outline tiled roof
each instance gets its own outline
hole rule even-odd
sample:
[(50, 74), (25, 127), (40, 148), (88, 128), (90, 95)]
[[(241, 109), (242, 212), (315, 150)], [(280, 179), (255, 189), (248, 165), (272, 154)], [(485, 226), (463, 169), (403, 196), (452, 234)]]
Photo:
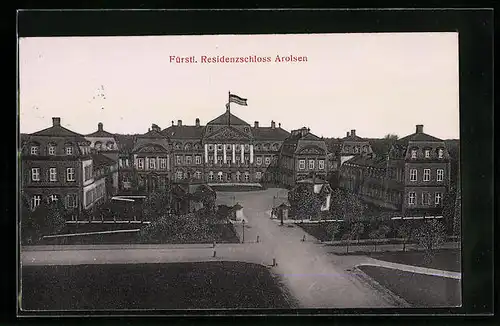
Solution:
[(356, 135), (354, 135), (350, 134), (350, 135), (343, 138), (341, 139), (344, 141), (366, 141), (365, 139)]
[(114, 135), (113, 134), (103, 130), (98, 130), (90, 134), (85, 135), (88, 137), (114, 137)]
[(77, 133), (70, 130), (59, 125), (56, 125), (31, 134), (31, 136), (43, 136), (62, 137), (75, 138), (76, 141), (86, 142), (86, 140), (83, 135)]
[(159, 132), (155, 130), (150, 130), (144, 134), (138, 135), (137, 138), (164, 138), (165, 136)]
[(20, 145), (21, 145), (27, 141), (28, 141), (30, 136), (29, 134), (22, 133), (19, 135), (19, 139)]
[(106, 156), (101, 153), (96, 153), (91, 155), (93, 162), (94, 167), (98, 167), (97, 168), (105, 166), (111, 166), (115, 164), (116, 164), (116, 162), (110, 158)]
[(364, 155), (357, 155), (345, 162), (355, 164), (361, 166), (379, 168), (385, 168), (386, 166), (386, 159), (383, 157), (378, 156), (372, 157)]
[(131, 152), (134, 146), (135, 140), (136, 135), (123, 135), (115, 134), (114, 136), (117, 142), (118, 147), (120, 152), (124, 153)]
[(301, 137), (301, 140), (321, 140), (323, 139), (309, 132), (305, 136)]
[(254, 137), (254, 139), (259, 140), (284, 140), (291, 135), (290, 134), (290, 133), (283, 129), (279, 127), (278, 128), (266, 127), (259, 127), (255, 128), (256, 127), (252, 128), (252, 133)]
[(161, 132), (164, 136), (175, 139), (201, 139), (203, 134), (204, 126), (170, 126)]
[(211, 124), (215, 124), (226, 125), (230, 123), (232, 125), (249, 125), (248, 123), (237, 117), (231, 113), (227, 110), (223, 114), (207, 123), (207, 125)]
[(430, 135), (423, 133), (414, 133), (412, 134), (402, 138), (397, 141), (399, 144), (406, 145), (411, 141), (423, 141), (436, 142), (440, 142), (444, 140), (442, 140)]

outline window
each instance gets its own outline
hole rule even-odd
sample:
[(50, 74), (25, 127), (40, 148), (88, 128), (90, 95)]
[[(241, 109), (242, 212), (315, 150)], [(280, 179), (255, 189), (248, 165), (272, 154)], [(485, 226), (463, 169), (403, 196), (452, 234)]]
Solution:
[(425, 158), (430, 158), (430, 150), (428, 149), (426, 149), (424, 153), (425, 153)]
[(59, 196), (57, 194), (53, 194), (48, 197), (48, 201), (49, 203), (56, 202), (59, 200)]
[(92, 165), (89, 165), (84, 167), (84, 180), (86, 181), (92, 178)]
[(196, 164), (199, 164), (197, 165), (201, 164), (201, 156), (196, 156), (195, 159)]
[(249, 181), (249, 173), (247, 172), (245, 172), (244, 178), (245, 176), (245, 181)]
[(443, 158), (444, 154), (444, 150), (442, 149), (438, 149), (438, 158), (441, 159)]
[(442, 194), (438, 192), (436, 193), (435, 194), (435, 203), (436, 205), (440, 205), (442, 201)]
[(304, 170), (305, 168), (305, 160), (299, 160), (299, 168), (300, 170)]
[(217, 144), (217, 149), (218, 151), (222, 151), (223, 148), (221, 144), (219, 144), (218, 146)]
[(359, 153), (359, 147), (357, 146), (354, 147), (354, 152), (357, 153)]
[(417, 181), (417, 169), (410, 169), (410, 181)]
[(268, 165), (270, 164), (270, 157), (265, 157), (265, 164)]
[(259, 171), (257, 171), (255, 176), (257, 180), (260, 180), (262, 175), (263, 174)]
[(107, 149), (108, 149), (112, 150), (114, 147), (114, 146), (113, 142), (109, 141), (106, 143)]
[(94, 148), (98, 151), (102, 149), (102, 143), (100, 141), (96, 141), (94, 144)]
[(76, 194), (68, 194), (66, 197), (66, 207), (69, 208), (73, 208), (77, 207), (77, 199)]
[(40, 168), (32, 168), (31, 171), (31, 177), (32, 181), (40, 181)]
[(325, 169), (324, 168), (324, 160), (319, 160), (318, 163), (318, 168), (321, 170)]
[(138, 169), (144, 169), (144, 158), (138, 158), (137, 161)]
[(262, 163), (262, 157), (257, 157), (256, 159), (257, 165), (261, 165)]
[(423, 181), (430, 181), (430, 169), (424, 169), (423, 174)]
[(127, 159), (129, 158), (125, 159), (125, 166), (127, 166), (128, 168), (129, 164), (129, 159)]
[(160, 169), (166, 169), (166, 158), (160, 158)]
[(48, 150), (48, 154), (51, 155), (55, 155), (55, 146), (53, 145), (49, 145)]
[(223, 157), (222, 156), (218, 156), (217, 159), (218, 163), (221, 164), (222, 164), (223, 160)]
[(33, 210), (40, 205), (41, 201), (41, 195), (34, 195), (32, 198), (31, 205)]
[(241, 173), (240, 172), (236, 172), (236, 180), (239, 182), (241, 178)]
[(422, 205), (429, 205), (430, 203), (430, 194), (427, 192), (423, 192), (422, 195)]
[(247, 144), (244, 145), (244, 150), (248, 152), (249, 150), (249, 145)]
[(182, 163), (182, 158), (179, 154), (177, 157), (176, 155), (176, 163), (177, 165), (181, 165)]
[(226, 179), (227, 181), (231, 181), (232, 179), (232, 175), (229, 171), (226, 175)]
[(195, 178), (197, 179), (201, 179), (201, 172), (200, 171), (196, 171), (195, 174)]
[(57, 172), (56, 168), (52, 167), (54, 168), (49, 168), (49, 179), (52, 183), (53, 182), (57, 181)]
[(443, 181), (444, 177), (444, 170), (442, 169), (437, 169), (437, 181)]
[(249, 130), (246, 126), (244, 129), (244, 132), (248, 132)]
[(179, 180), (183, 178), (183, 172), (179, 170), (178, 172), (177, 170), (177, 179), (179, 179)]
[(66, 155), (73, 155), (73, 148), (71, 146), (67, 146), (66, 149)]
[(190, 156), (188, 156), (184, 159), (186, 160), (186, 164), (188, 164), (188, 165), (192, 164), (192, 157)]
[(31, 146), (31, 147), (30, 151), (31, 155), (38, 155), (39, 150), (38, 146)]
[(149, 161), (149, 169), (153, 170), (156, 169), (156, 159), (152, 158), (150, 158)]
[(123, 165), (123, 163), (124, 159), (119, 159), (119, 166), (122, 167)]
[(213, 150), (213, 145), (208, 145), (208, 150)]
[(209, 174), (209, 180), (212, 181), (213, 181), (214, 177), (213, 171), (210, 171)]
[(417, 151), (416, 149), (412, 149), (411, 152), (411, 157), (412, 159), (416, 159), (417, 157)]
[(309, 168), (310, 170), (314, 169), (314, 160), (309, 160)]
[(414, 205), (415, 203), (415, 192), (409, 192), (409, 205)]
[(75, 181), (75, 172), (74, 168), (67, 168), (66, 171), (66, 181)]
[(223, 180), (223, 174), (224, 173), (220, 172), (218, 174), (218, 180), (221, 181)]

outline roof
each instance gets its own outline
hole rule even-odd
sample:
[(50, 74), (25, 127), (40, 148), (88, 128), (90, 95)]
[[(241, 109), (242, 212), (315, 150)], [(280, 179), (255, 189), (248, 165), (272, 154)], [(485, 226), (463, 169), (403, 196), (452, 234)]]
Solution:
[(29, 134), (21, 133), (19, 136), (19, 140), (21, 145), (27, 141), (28, 141), (30, 136)]
[(254, 139), (259, 140), (279, 140), (283, 141), (284, 140), (291, 135), (290, 134), (290, 133), (280, 127), (276, 128), (268, 127), (254, 127), (253, 129), (252, 127), (252, 132)]
[(237, 117), (231, 113), (227, 110), (223, 114), (207, 123), (207, 125), (212, 124), (229, 125), (227, 124), (236, 125), (249, 125), (248, 123)]
[(91, 154), (91, 155), (93, 163), (93, 166), (98, 168), (100, 167), (107, 166), (111, 166), (115, 164), (116, 164), (116, 162), (110, 158), (106, 156), (101, 153), (100, 153)]
[(201, 181), (197, 180), (190, 180), (185, 182), (177, 183), (175, 186), (173, 190), (176, 195), (193, 194), (197, 192), (199, 190), (207, 190), (210, 192), (214, 192), (212, 188), (205, 183)]
[(166, 137), (159, 132), (160, 131), (155, 130), (151, 129), (153, 130), (150, 130), (144, 134), (138, 135), (137, 138), (162, 138)]
[(323, 139), (309, 132), (307, 134), (302, 137), (301, 136), (301, 140), (321, 140)]
[(55, 125), (50, 127), (31, 134), (31, 136), (45, 136), (60, 137), (75, 138), (76, 141), (87, 142), (83, 135), (80, 134), (72, 131), (60, 125)]
[(120, 152), (131, 152), (134, 146), (135, 140), (136, 135), (125, 135), (115, 134), (114, 136), (115, 138)]
[(342, 137), (342, 141), (365, 141), (367, 140), (363, 138), (356, 135), (354, 135), (350, 134), (350, 135), (343, 138)]
[(398, 144), (406, 145), (411, 141), (423, 141), (436, 142), (440, 142), (444, 141), (440, 139), (430, 135), (423, 133), (413, 133), (413, 134), (406, 136), (402, 138), (397, 141)]
[(385, 168), (386, 166), (386, 159), (385, 157), (377, 156), (372, 157), (365, 155), (357, 155), (346, 161), (346, 163), (350, 163), (355, 164), (361, 166), (379, 168)]
[(204, 126), (170, 126), (162, 131), (161, 134), (167, 137), (177, 139), (175, 138), (186, 139), (201, 139), (203, 134)]
[(90, 134), (87, 134), (86, 137), (107, 137), (111, 138), (114, 137), (114, 134), (108, 132), (103, 130), (98, 130)]

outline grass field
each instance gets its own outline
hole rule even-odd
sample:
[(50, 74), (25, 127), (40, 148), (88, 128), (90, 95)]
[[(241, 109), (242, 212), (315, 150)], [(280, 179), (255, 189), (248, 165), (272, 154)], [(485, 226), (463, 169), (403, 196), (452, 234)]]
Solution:
[(461, 254), (459, 249), (442, 249), (436, 251), (428, 262), (425, 258), (425, 253), (421, 251), (417, 251), (401, 252), (403, 251), (392, 252), (370, 253), (369, 256), (376, 259), (392, 262), (410, 265), (443, 270), (457, 272), (461, 272)]
[(374, 266), (362, 266), (357, 267), (380, 284), (405, 300), (414, 307), (456, 307), (461, 305), (461, 284), (460, 280), (435, 276), (419, 274), (392, 269)]
[(264, 266), (238, 262), (203, 262), (197, 263), (102, 265), (46, 266), (27, 266), (22, 268), (22, 308), (28, 310), (73, 310), (158, 309), (197, 309), (220, 308), (290, 308), (295, 305), (273, 274)]

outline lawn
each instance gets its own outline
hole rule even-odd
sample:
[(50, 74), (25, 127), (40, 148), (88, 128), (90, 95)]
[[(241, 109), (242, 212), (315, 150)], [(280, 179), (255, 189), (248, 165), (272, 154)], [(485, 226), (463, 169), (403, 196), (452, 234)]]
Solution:
[(428, 261), (424, 258), (425, 254), (423, 251), (411, 251), (405, 252), (399, 251), (395, 252), (391, 252), (369, 253), (370, 257), (381, 260), (391, 262), (423, 267), (443, 270), (457, 272), (461, 272), (461, 253), (459, 249), (442, 249), (436, 251), (432, 258)]
[[(155, 237), (151, 239), (147, 240), (140, 237), (139, 232), (115, 233), (108, 234), (86, 235), (59, 238), (43, 239), (40, 244), (43, 245), (79, 245), (102, 244), (135, 244), (140, 243), (144, 244), (201, 243), (213, 243), (214, 239), (218, 243), (238, 243), (240, 242), (236, 232), (232, 224), (223, 223), (208, 226), (204, 228), (203, 236), (195, 231), (183, 230), (183, 235), (181, 238), (177, 232), (175, 237), (169, 237), (168, 235)], [(84, 224), (77, 227), (73, 225), (67, 226), (61, 234), (70, 233), (80, 233), (101, 231), (114, 230), (125, 230), (140, 229), (146, 227), (146, 225), (136, 224), (126, 224), (113, 226), (113, 224), (104, 225), (94, 224)]]
[(264, 189), (264, 188), (256, 186), (246, 186), (242, 185), (234, 186), (220, 186), (214, 185), (210, 187), (217, 192), (241, 192), (256, 191), (260, 191)]
[(419, 274), (392, 269), (374, 266), (362, 266), (357, 267), (380, 284), (405, 300), (414, 307), (452, 307), (461, 306), (461, 284), (460, 280), (435, 276)]
[(266, 267), (254, 264), (235, 262), (201, 262), (197, 263), (102, 265), (46, 266), (27, 266), (22, 268), (22, 308), (28, 310), (83, 310), (150, 309), (187, 309), (230, 308), (290, 308), (294, 305), (275, 276)]

